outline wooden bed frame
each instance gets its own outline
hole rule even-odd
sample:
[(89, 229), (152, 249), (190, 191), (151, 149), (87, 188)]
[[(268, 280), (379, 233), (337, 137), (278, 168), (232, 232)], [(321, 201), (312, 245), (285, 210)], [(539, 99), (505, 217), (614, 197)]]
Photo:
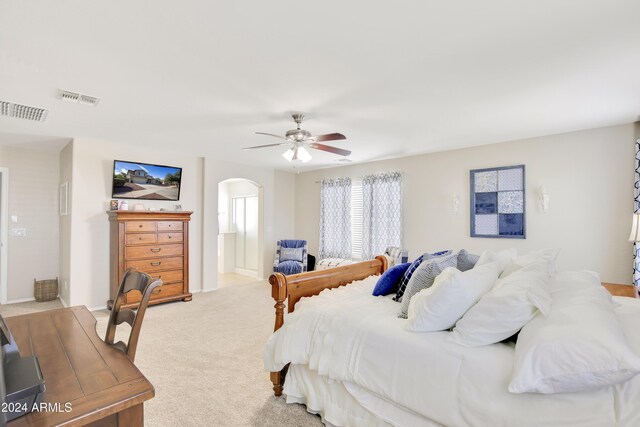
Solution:
[[(346, 285), (354, 281), (361, 280), (372, 275), (381, 274), (388, 268), (387, 259), (383, 256), (378, 256), (373, 260), (366, 261), (328, 269), (285, 276), (281, 273), (274, 273), (268, 278), (272, 288), (272, 296), (275, 301), (275, 321), (274, 332), (281, 328), (284, 323), (284, 314), (285, 300), (287, 300), (287, 313), (293, 313), (296, 303), (302, 298), (317, 295), (323, 290)], [(602, 285), (613, 295), (638, 298), (638, 290), (635, 286), (606, 283)], [(285, 377), (288, 369), (288, 365), (279, 372), (271, 372), (270, 376), (275, 396), (281, 396)]]
[[(274, 273), (268, 278), (272, 288), (272, 296), (275, 301), (275, 320), (274, 333), (284, 324), (284, 301), (287, 300), (287, 313), (294, 312), (295, 304), (302, 298), (317, 295), (323, 290), (346, 285), (354, 281), (361, 280), (373, 275), (381, 274), (388, 268), (387, 259), (383, 256), (378, 256), (373, 260), (366, 261), (328, 269), (285, 276), (281, 273)], [(273, 389), (276, 396), (281, 396), (288, 365), (282, 371), (269, 373), (273, 385)]]

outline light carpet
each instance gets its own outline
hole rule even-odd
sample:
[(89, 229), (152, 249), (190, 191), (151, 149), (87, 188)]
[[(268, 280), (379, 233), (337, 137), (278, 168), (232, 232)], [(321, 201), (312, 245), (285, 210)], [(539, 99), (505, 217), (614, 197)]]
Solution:
[[(270, 287), (266, 281), (246, 284), (229, 286), (213, 292), (195, 294), (192, 302), (178, 302), (149, 307), (145, 316), (136, 357), (136, 365), (155, 387), (156, 397), (145, 403), (145, 425), (150, 426), (322, 426), (320, 418), (306, 412), (305, 406), (294, 404), (286, 405), (283, 397), (274, 397), (268, 373), (263, 370), (262, 347), (274, 329), (274, 302), (270, 296)], [(43, 308), (57, 308), (58, 302), (46, 303), (31, 303), (0, 306), (3, 316), (22, 314)], [(103, 338), (109, 311), (101, 310), (93, 313), (98, 320), (97, 333)], [(38, 304), (49, 304), (44, 307)]]

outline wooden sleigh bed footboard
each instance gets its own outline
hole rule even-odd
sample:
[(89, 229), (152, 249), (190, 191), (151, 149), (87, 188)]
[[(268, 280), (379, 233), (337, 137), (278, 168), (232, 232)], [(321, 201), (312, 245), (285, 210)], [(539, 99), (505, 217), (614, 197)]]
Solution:
[[(286, 276), (281, 273), (274, 273), (268, 278), (272, 288), (272, 296), (275, 301), (275, 321), (274, 332), (284, 325), (284, 317), (285, 299), (287, 302), (287, 313), (293, 312), (296, 304), (301, 298), (317, 295), (323, 290), (346, 285), (354, 281), (361, 280), (373, 275), (382, 274), (387, 268), (387, 259), (383, 256), (378, 256), (374, 259), (338, 267)], [(288, 364), (282, 371), (269, 373), (273, 385), (273, 389), (276, 396), (281, 396)]]

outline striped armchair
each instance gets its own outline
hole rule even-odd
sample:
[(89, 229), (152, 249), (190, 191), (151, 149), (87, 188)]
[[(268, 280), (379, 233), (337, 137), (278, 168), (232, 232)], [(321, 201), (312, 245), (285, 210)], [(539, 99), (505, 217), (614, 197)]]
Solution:
[(278, 240), (277, 245), (275, 259), (273, 267), (273, 272), (279, 272), (286, 275), (295, 274), (307, 271), (307, 240)]
[(404, 263), (408, 262), (408, 250), (390, 246), (385, 250), (384, 254), (387, 258), (389, 262), (389, 267), (397, 264)]

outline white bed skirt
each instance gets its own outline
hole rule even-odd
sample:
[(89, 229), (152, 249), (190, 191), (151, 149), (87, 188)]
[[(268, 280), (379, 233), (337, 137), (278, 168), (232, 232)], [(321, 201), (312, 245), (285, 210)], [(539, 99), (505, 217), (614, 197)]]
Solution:
[(283, 390), (287, 403), (297, 403), (306, 405), (308, 412), (320, 415), (324, 424), (333, 427), (362, 426), (372, 427), (383, 426), (439, 427), (441, 425), (425, 418), (380, 397), (354, 384), (330, 380), (309, 369), (306, 365), (290, 365)]

